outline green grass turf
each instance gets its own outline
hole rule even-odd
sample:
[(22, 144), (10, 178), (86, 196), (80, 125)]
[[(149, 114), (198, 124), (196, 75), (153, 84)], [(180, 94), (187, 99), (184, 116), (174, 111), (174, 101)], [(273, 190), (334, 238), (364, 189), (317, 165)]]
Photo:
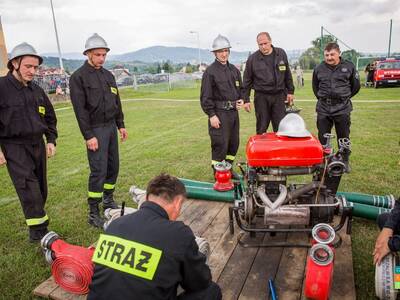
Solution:
[[(144, 187), (151, 178), (161, 172), (168, 172), (176, 176), (206, 181), (212, 181), (210, 165), (210, 143), (207, 131), (207, 118), (201, 110), (198, 101), (168, 101), (147, 99), (124, 101), (123, 106), (129, 137), (127, 142), (120, 144), (121, 163), (116, 195), (118, 201), (126, 200), (127, 204), (133, 206), (128, 194), (129, 185), (135, 184)], [(372, 100), (377, 99), (398, 100), (394, 102), (355, 102), (352, 117), (351, 137), (353, 142), (352, 173), (343, 177), (340, 190), (376, 194), (393, 194), (400, 196), (399, 120), (400, 110), (400, 88), (376, 89), (363, 88), (356, 99)], [(87, 246), (96, 240), (100, 232), (87, 224), (87, 206), (86, 202), (87, 188), (87, 179), (89, 172), (84, 142), (78, 129), (74, 114), (68, 103), (55, 104), (57, 110), (59, 136), (56, 156), (48, 161), (48, 177), (49, 195), (46, 206), (47, 212), (51, 219), (50, 229), (55, 231), (68, 242), (79, 245)], [(33, 288), (50, 276), (50, 270), (37, 246), (28, 243), (27, 230), (19, 202), (5, 167), (0, 169), (0, 287), (2, 299), (26, 299), (31, 297)], [(374, 291), (374, 269), (371, 255), (377, 232), (374, 222), (355, 218), (352, 236), (354, 269), (358, 299), (373, 299)], [(123, 99), (146, 98), (169, 99), (187, 99), (198, 100), (199, 88), (173, 90), (169, 92), (135, 92), (129, 89), (121, 90)], [(254, 111), (246, 114), (243, 110), (240, 114), (241, 120), (241, 142), (237, 161), (245, 161), (244, 150), (247, 138), (255, 132), (255, 122)], [(296, 104), (303, 109), (301, 113), (311, 131), (316, 135), (315, 120), (315, 102), (300, 102)], [(306, 85), (296, 94), (298, 99), (313, 99), (310, 87), (310, 74), (306, 74)]]

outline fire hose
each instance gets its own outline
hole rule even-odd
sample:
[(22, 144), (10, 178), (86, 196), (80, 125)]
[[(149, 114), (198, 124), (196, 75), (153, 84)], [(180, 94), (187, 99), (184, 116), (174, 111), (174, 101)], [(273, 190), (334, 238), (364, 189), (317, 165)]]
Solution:
[(398, 266), (399, 259), (397, 255), (390, 253), (382, 259), (382, 260), (380, 265), (375, 265), (375, 292), (378, 299), (385, 300), (394, 300), (397, 298), (398, 290), (400, 287), (400, 266)]
[(66, 242), (60, 239), (56, 233), (51, 231), (42, 238), (41, 245), (44, 251), (47, 262), (51, 264), (51, 272), (56, 283), (66, 291), (76, 294), (84, 294), (88, 293), (94, 269), (92, 261), (92, 257), (95, 249), (92, 247), (86, 248), (69, 244)]
[(313, 245), (310, 249), (306, 264), (306, 271), (304, 293), (308, 299), (321, 300), (327, 300), (329, 297), (332, 284), (333, 274), (334, 252), (333, 242), (335, 238), (335, 230), (328, 224), (321, 223), (314, 226), (312, 232), (313, 242), (312, 240)]

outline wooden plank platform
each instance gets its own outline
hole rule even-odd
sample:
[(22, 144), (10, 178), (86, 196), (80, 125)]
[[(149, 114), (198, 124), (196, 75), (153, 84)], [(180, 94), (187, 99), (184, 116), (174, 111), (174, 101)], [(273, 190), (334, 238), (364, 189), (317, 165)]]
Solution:
[[(240, 232), (236, 226), (234, 235), (229, 234), (228, 209), (231, 204), (227, 203), (193, 200), (188, 200), (184, 205), (179, 219), (191, 227), (194, 233), (207, 239), (210, 243), (211, 253), (209, 264), (212, 272), (213, 280), (219, 284), (223, 293), (223, 299), (269, 299), (267, 279), (273, 278), (279, 299), (305, 299), (303, 293), (304, 271), (307, 253), (307, 248), (245, 248), (237, 244), (237, 238)], [(351, 300), (356, 299), (355, 291), (350, 237), (343, 232), (339, 232), (343, 241), (341, 246), (336, 251), (334, 274), (334, 281), (330, 300)], [(33, 294), (43, 298), (61, 300), (86, 300), (86, 295), (79, 296), (71, 294), (58, 287), (51, 277), (34, 289)], [(253, 242), (287, 241), (296, 242), (305, 242), (308, 238), (306, 234), (299, 233), (285, 234), (273, 236), (266, 234), (258, 234), (254, 239), (245, 234), (244, 239)]]

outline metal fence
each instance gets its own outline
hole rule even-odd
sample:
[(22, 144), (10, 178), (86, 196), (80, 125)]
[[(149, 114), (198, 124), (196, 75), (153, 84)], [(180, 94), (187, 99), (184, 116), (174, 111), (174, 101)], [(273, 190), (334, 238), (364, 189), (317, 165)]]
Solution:
[(164, 92), (175, 89), (180, 88), (196, 88), (198, 85), (198, 81), (202, 78), (202, 73), (188, 73), (179, 72), (175, 73), (170, 73), (148, 74), (136, 74), (131, 77), (126, 77), (122, 80), (117, 80), (117, 84), (119, 88), (132, 88), (138, 91), (147, 92)]
[(45, 75), (36, 75), (34, 79), (34, 82), (40, 86), (47, 94), (55, 94), (62, 95), (69, 94), (69, 75), (65, 74), (47, 74)]

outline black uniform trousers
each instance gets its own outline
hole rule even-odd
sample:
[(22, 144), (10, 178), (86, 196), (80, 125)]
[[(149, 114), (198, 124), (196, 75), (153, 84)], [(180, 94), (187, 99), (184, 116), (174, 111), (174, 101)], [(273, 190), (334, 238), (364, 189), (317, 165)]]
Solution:
[(99, 200), (102, 198), (103, 192), (105, 190), (113, 191), (118, 176), (119, 168), (118, 134), (116, 124), (111, 122), (110, 124), (99, 127), (91, 128), (98, 141), (98, 147), (97, 151), (92, 151), (87, 148), (87, 154), (91, 173), (89, 176), (88, 189), (89, 193), (88, 194), (89, 198), (93, 198)]
[(347, 114), (342, 114), (333, 116), (318, 114), (317, 119), (318, 136), (320, 141), (322, 145), (326, 145), (326, 139), (324, 136), (325, 133), (331, 133), (334, 124), (336, 133), (337, 139), (344, 138), (349, 138), (350, 134), (350, 128), (351, 122), (350, 117), (350, 113), (345, 113)]
[(45, 204), (47, 197), (47, 184), (46, 171), (47, 155), (43, 139), (41, 141), (35, 144), (16, 144), (10, 143), (2, 144), (1, 148), (7, 161), (6, 165), (10, 176), (20, 201), (27, 224), (31, 230), (47, 228), (49, 222), (48, 217), (44, 209)]
[(256, 130), (257, 134), (262, 134), (266, 132), (268, 128), (271, 121), (272, 121), (273, 131), (276, 132), (278, 131), (279, 124), (286, 114), (285, 110), (285, 106), (286, 94), (283, 92), (279, 92), (275, 94), (271, 94), (259, 92), (255, 92), (255, 100), (254, 100), (256, 119)]
[[(324, 136), (325, 133), (330, 133), (334, 124), (337, 140), (341, 138), (349, 138), (350, 134), (350, 127), (351, 123), (350, 116), (350, 112), (349, 113), (331, 116), (319, 114), (318, 113), (317, 118), (318, 138), (322, 145), (325, 145), (327, 140)], [(333, 176), (326, 178), (325, 183), (328, 189), (335, 195), (338, 189), (341, 180), (341, 176)], [(348, 161), (350, 153), (350, 151), (346, 151), (344, 154), (344, 159)], [(338, 147), (339, 150), (339, 144)]]
[(220, 121), (220, 128), (215, 128), (211, 126), (210, 121), (208, 121), (210, 139), (211, 139), (212, 158), (213, 164), (216, 162), (220, 162), (224, 160), (231, 162), (233, 161), (237, 152), (239, 145), (239, 129), (240, 127), (238, 111), (235, 109), (231, 110), (217, 110), (216, 114)]

